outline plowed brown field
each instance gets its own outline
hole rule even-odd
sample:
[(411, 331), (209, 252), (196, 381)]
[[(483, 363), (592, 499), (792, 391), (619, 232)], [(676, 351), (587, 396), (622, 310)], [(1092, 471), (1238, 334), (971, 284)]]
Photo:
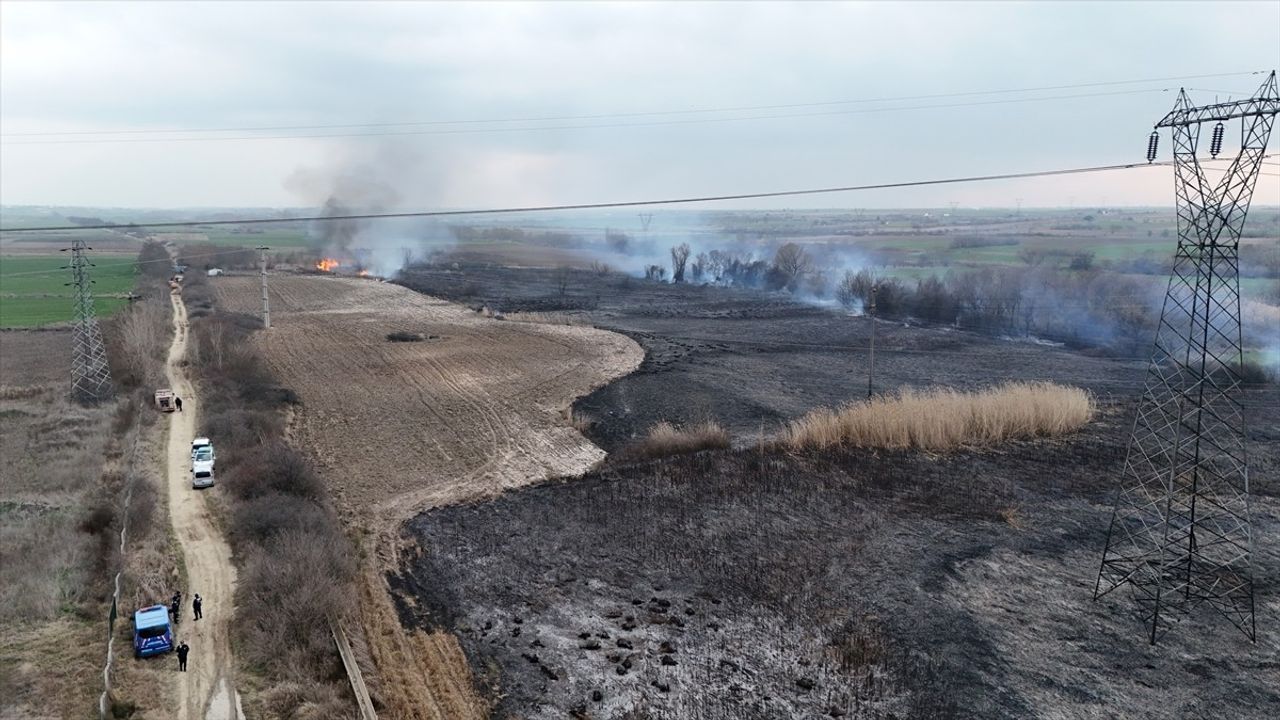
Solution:
[[(564, 421), (572, 400), (637, 367), (644, 356), (640, 346), (624, 336), (591, 328), (511, 322), (486, 318), (466, 308), (430, 298), (398, 286), (369, 280), (313, 276), (277, 276), (270, 278), (272, 329), (256, 335), (273, 370), (303, 401), (291, 427), (294, 443), (312, 454), (343, 514), (373, 535), (368, 548), (379, 561), (367, 565), (362, 593), (365, 630), (376, 667), (386, 716), (413, 718), (458, 718), (479, 715), (483, 705), (474, 697), (464, 656), (453, 637), (401, 629), (381, 570), (396, 568), (401, 524), (425, 508), (487, 496), (554, 476), (584, 472), (605, 454)], [(257, 277), (222, 277), (211, 282), (224, 309), (253, 314), (261, 308)], [(398, 331), (418, 333), (428, 338), (420, 342), (389, 342), (386, 335)]]

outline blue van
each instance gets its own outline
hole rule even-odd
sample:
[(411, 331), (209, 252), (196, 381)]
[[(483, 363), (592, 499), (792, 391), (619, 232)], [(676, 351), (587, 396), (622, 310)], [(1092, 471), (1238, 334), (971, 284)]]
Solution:
[(167, 607), (160, 604), (136, 610), (134, 617), (134, 654), (138, 659), (168, 652), (174, 649), (174, 640)]

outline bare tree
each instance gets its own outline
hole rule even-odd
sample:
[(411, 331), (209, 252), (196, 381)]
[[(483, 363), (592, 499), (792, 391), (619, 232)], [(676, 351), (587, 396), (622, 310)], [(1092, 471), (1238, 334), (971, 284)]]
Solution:
[(709, 259), (707, 253), (701, 251), (695, 258), (690, 268), (692, 276), (694, 282), (701, 282), (707, 271)]
[(857, 275), (851, 270), (846, 270), (844, 276), (838, 285), (836, 291), (836, 297), (842, 306), (851, 310), (860, 307), (862, 303), (862, 289)]
[(730, 262), (730, 256), (725, 252), (717, 249), (709, 252), (707, 263), (705, 270), (713, 281), (720, 281)]
[(571, 269), (566, 266), (560, 266), (555, 271), (553, 278), (559, 295), (564, 296), (570, 281), (571, 273)]
[(666, 270), (664, 266), (658, 265), (648, 265), (645, 269), (645, 279), (660, 282), (665, 280)]
[(795, 243), (785, 243), (776, 252), (773, 265), (786, 278), (786, 287), (793, 290), (797, 287), (804, 275), (813, 269), (812, 260), (801, 246)]
[(685, 269), (691, 251), (690, 246), (686, 243), (682, 243), (670, 249), (673, 264), (672, 269), (673, 283), (680, 283), (684, 282)]

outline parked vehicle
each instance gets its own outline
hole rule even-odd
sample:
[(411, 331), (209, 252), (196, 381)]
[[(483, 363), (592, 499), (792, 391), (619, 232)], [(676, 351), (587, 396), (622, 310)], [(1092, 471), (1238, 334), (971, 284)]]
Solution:
[(163, 412), (173, 412), (176, 408), (175, 400), (176, 396), (172, 390), (166, 389), (161, 389), (156, 391), (154, 397), (156, 406)]
[(155, 605), (137, 610), (134, 615), (134, 653), (137, 658), (147, 657), (170, 652), (174, 647), (173, 632), (167, 608), (163, 605)]
[(208, 437), (197, 437), (192, 441), (191, 450), (191, 457), (194, 462), (198, 451), (203, 448), (207, 448), (211, 455), (214, 455), (214, 448)]
[(192, 488), (197, 489), (212, 487), (214, 484), (214, 464), (212, 460), (202, 461), (193, 461), (192, 478)]

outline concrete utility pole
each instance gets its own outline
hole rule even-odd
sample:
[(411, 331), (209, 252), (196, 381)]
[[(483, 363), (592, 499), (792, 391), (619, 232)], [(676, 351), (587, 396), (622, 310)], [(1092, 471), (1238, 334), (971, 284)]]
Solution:
[(867, 398), (871, 399), (873, 392), (874, 349), (875, 342), (876, 328), (875, 314), (876, 308), (876, 296), (878, 289), (878, 285), (873, 285), (871, 289), (870, 303), (867, 307), (867, 314), (871, 324), (869, 352), (868, 375)]
[(271, 327), (270, 320), (269, 301), (266, 266), (266, 252), (269, 248), (265, 246), (256, 247), (260, 252), (261, 298), (262, 296), (262, 317), (264, 328), (268, 329)]

